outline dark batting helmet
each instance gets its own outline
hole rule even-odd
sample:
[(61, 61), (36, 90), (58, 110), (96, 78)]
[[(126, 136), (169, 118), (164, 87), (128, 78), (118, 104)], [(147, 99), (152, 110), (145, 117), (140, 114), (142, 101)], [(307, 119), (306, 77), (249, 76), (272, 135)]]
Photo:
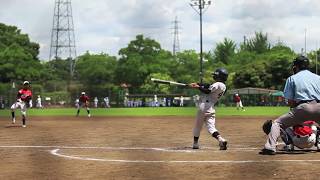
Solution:
[[(309, 59), (306, 57), (302, 55), (301, 55), (297, 57), (293, 60), (293, 69), (294, 73), (296, 73), (301, 70), (308, 69), (309, 65)], [(298, 69), (298, 70), (296, 69), (297, 67)]]
[(228, 77), (228, 73), (226, 69), (222, 68), (219, 68), (217, 69), (212, 73), (213, 77), (214, 80), (219, 81), (225, 82), (226, 81)]
[(268, 135), (270, 133), (272, 124), (272, 120), (266, 120), (263, 125), (262, 128), (264, 132), (264, 133)]

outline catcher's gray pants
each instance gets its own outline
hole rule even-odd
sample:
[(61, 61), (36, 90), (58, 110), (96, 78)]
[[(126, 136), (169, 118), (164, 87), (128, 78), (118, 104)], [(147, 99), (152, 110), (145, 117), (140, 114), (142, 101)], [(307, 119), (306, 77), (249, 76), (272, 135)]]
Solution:
[(280, 133), (281, 129), (285, 129), (292, 126), (300, 124), (308, 120), (313, 120), (319, 123), (320, 121), (320, 103), (316, 103), (315, 101), (311, 101), (313, 102), (305, 103), (301, 104), (295, 108), (294, 108), (288, 113), (281, 116), (274, 121), (271, 128), (271, 132), (268, 135), (268, 139), (265, 145), (265, 148), (271, 150), (276, 151), (276, 144), (277, 140), (280, 135)]

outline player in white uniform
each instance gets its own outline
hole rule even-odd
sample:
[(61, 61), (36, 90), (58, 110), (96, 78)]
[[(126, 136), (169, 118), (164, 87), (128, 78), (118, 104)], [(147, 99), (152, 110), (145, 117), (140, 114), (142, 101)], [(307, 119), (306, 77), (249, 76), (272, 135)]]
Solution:
[(94, 107), (97, 108), (98, 108), (98, 98), (96, 96), (94, 99)]
[(37, 97), (36, 103), (36, 107), (39, 108), (44, 108), (42, 107), (42, 103), (41, 100), (42, 102), (41, 97), (39, 94)]
[(182, 95), (180, 98), (180, 102), (179, 106), (182, 107), (184, 106), (184, 97)]
[(110, 108), (109, 99), (109, 97), (105, 97), (104, 100), (105, 104), (105, 108)]
[(226, 69), (222, 68), (217, 68), (212, 74), (213, 78), (216, 82), (210, 85), (208, 84), (191, 83), (189, 86), (193, 88), (198, 88), (202, 92), (200, 96), (199, 103), (199, 108), (195, 122), (193, 133), (194, 136), (193, 149), (199, 149), (199, 145), (198, 140), (199, 140), (200, 132), (202, 128), (204, 123), (206, 124), (208, 131), (213, 137), (219, 141), (220, 150), (227, 150), (227, 141), (222, 137), (218, 131), (215, 126), (215, 111), (214, 106), (218, 101), (222, 95), (224, 95), (226, 91), (226, 87), (225, 82), (228, 77), (228, 73)]

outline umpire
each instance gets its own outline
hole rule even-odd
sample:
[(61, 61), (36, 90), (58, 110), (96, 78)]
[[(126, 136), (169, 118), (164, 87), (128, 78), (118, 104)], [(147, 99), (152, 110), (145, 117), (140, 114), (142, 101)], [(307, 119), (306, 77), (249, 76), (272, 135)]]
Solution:
[(290, 112), (283, 115), (274, 120), (271, 127), (271, 131), (268, 135), (268, 139), (264, 147), (259, 154), (266, 155), (276, 155), (276, 144), (277, 140), (280, 135), (280, 131), (285, 129), (291, 126), (302, 124), (304, 121), (311, 120), (317, 121), (319, 124), (320, 120), (320, 76), (313, 73), (308, 70), (309, 64), (309, 59), (303, 56), (299, 56), (293, 60), (292, 70), (294, 74), (287, 79), (284, 90), (284, 97), (288, 100), (288, 104), (291, 108)]

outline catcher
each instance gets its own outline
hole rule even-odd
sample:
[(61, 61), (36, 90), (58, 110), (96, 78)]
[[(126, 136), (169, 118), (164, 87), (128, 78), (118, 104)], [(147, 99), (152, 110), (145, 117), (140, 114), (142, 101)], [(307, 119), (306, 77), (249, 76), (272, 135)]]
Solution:
[[(314, 121), (305, 121), (304, 123), (300, 125), (296, 125), (292, 127), (286, 128), (287, 129), (281, 131), (280, 136), (284, 143), (285, 143), (284, 150), (289, 151), (294, 151), (294, 148), (297, 147), (301, 149), (308, 149), (313, 147), (314, 145), (317, 149), (317, 151), (320, 151), (319, 137), (320, 135), (320, 128), (319, 124)], [(270, 133), (272, 124), (272, 120), (267, 120), (263, 125), (262, 129), (267, 135)]]
[(79, 98), (79, 105), (77, 107), (77, 115), (75, 116), (79, 116), (80, 111), (81, 107), (85, 107), (87, 111), (88, 115), (88, 117), (91, 117), (89, 106), (89, 98), (86, 94), (85, 92), (82, 92), (80, 97)]
[(30, 84), (28, 81), (24, 81), (23, 84), (23, 88), (18, 91), (17, 98), (16, 102), (11, 106), (12, 124), (15, 124), (15, 110), (18, 108), (20, 108), (22, 115), (22, 127), (26, 127), (26, 117), (27, 105), (32, 98), (32, 93), (30, 89)]

